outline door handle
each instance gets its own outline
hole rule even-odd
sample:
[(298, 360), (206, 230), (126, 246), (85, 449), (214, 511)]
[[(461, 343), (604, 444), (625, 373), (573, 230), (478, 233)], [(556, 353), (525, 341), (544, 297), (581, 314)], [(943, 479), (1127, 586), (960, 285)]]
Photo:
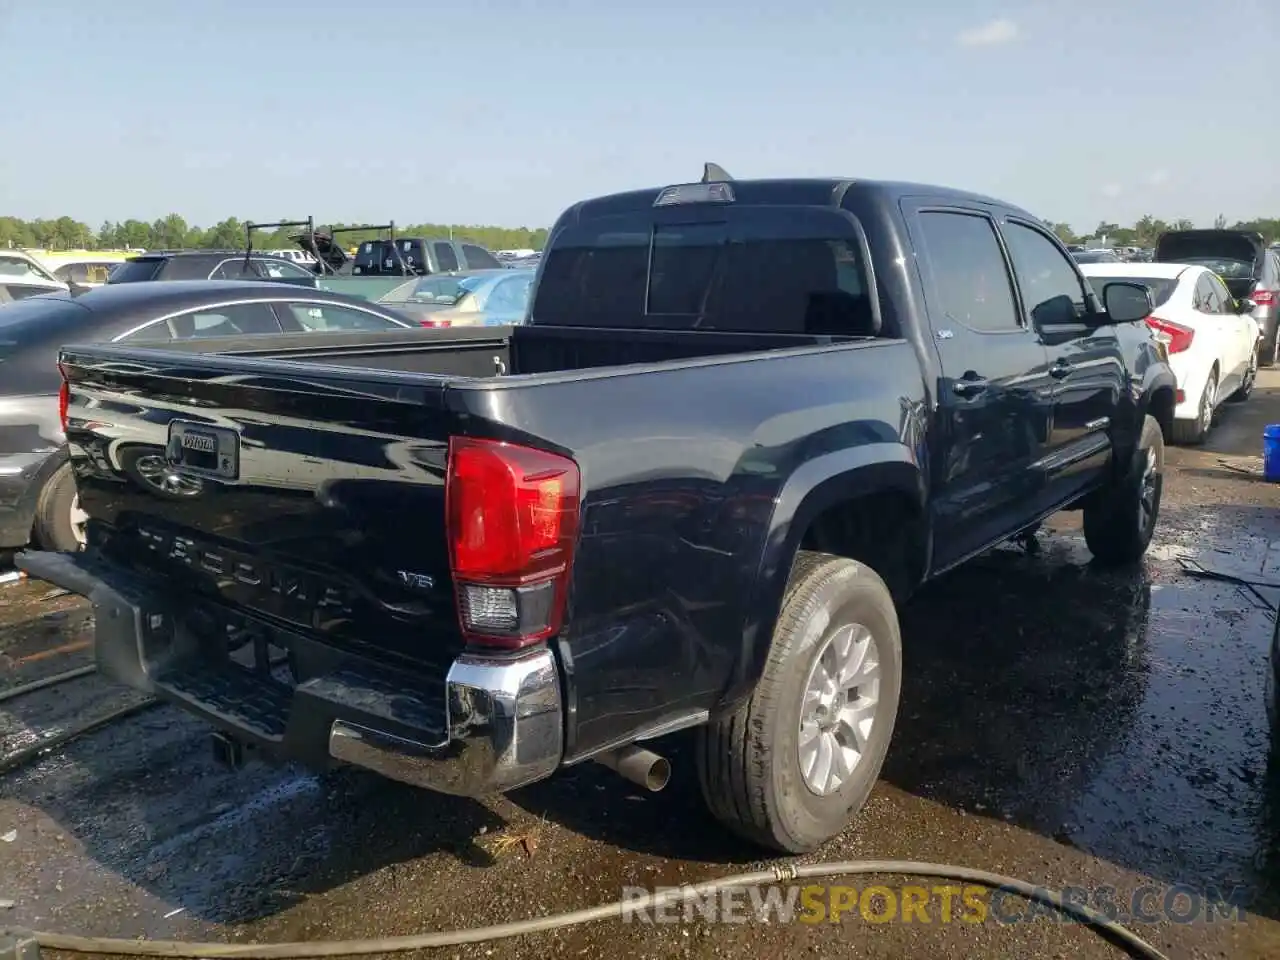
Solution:
[(1073, 365), (1064, 360), (1057, 360), (1049, 367), (1048, 374), (1056, 379), (1062, 379), (1069, 375), (1073, 369)]
[(988, 388), (988, 381), (984, 379), (961, 379), (953, 382), (953, 390), (958, 396), (965, 397), (970, 397), (978, 395)]

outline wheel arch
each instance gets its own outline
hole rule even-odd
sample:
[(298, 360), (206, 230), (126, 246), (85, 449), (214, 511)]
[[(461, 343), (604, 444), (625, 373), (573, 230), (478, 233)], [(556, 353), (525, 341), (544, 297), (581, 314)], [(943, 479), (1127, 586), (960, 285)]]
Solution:
[[(746, 608), (740, 657), (718, 708), (730, 708), (750, 693), (763, 671), (795, 558), (800, 549), (816, 549), (865, 562), (884, 578), (897, 597), (911, 591), (927, 571), (929, 538), (925, 475), (912, 450), (901, 443), (875, 443), (828, 453), (802, 464), (783, 485), (778, 494)], [(875, 543), (882, 548), (874, 557)]]

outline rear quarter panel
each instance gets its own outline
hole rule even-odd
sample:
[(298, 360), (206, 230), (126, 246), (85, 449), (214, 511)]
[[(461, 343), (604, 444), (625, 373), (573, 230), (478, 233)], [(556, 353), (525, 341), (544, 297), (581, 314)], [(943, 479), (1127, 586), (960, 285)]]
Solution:
[(850, 480), (862, 468), (885, 471), (922, 497), (923, 383), (914, 348), (903, 340), (880, 341), (709, 361), (666, 370), (660, 368), (541, 383), (516, 377), (448, 391), (459, 412), (506, 425), (497, 430), (502, 439), (545, 446), (548, 437), (580, 463), (584, 488), (581, 537), (574, 566), (570, 623), (558, 641), (571, 695), (567, 755), (573, 759), (715, 710), (750, 688), (767, 649), (782, 590), (811, 494)]

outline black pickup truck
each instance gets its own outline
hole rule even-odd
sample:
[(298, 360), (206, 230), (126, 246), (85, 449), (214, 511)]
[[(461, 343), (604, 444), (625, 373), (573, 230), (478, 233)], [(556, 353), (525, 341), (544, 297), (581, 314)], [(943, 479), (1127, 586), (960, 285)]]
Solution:
[[(808, 851), (840, 831), (867, 798), (886, 754), (898, 708), (902, 655), (896, 605), (920, 584), (1062, 509), (1079, 508), (1097, 562), (1137, 563), (1155, 528), (1175, 380), (1142, 320), (1152, 307), (1145, 287), (1116, 282), (1096, 297), (1059, 241), (1031, 214), (992, 199), (936, 187), (852, 180), (704, 181), (577, 203), (554, 224), (524, 327), (487, 329), (454, 344), (434, 331), (409, 331), (276, 359), (265, 336), (255, 357), (94, 345), (63, 348), (65, 430), (88, 524), (85, 553), (23, 553), (21, 568), (93, 600), (101, 669), (208, 719), (229, 759), (247, 746), (267, 756), (356, 765), (433, 790), (471, 796), (512, 789), (584, 760), (600, 761), (652, 789), (666, 783), (667, 762), (641, 744), (683, 728), (697, 728), (696, 766), (710, 810), (743, 836), (780, 851)], [(114, 468), (121, 444), (149, 446), (168, 460), (172, 483), (148, 486)]]

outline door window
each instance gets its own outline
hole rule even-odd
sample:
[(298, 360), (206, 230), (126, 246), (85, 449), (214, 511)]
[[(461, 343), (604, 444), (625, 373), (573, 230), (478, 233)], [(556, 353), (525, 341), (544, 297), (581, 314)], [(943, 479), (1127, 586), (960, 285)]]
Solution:
[(459, 269), (459, 262), (455, 250), (451, 244), (442, 242), (438, 242), (433, 245), (440, 271), (446, 272), (451, 271), (455, 271)]
[(146, 326), (119, 339), (127, 341), (177, 339), (181, 340), (279, 333), (281, 328), (269, 303), (249, 303), (200, 308)]
[(244, 258), (228, 259), (219, 265), (209, 274), (209, 279), (234, 280), (255, 280), (262, 278), (251, 262), (247, 264)]
[(1002, 333), (1021, 329), (1018, 318), (1007, 266), (991, 221), (985, 216), (965, 213), (929, 211), (920, 214), (921, 234), (941, 318), (981, 333)]
[(1010, 221), (1004, 225), (1003, 232), (1029, 319), (1038, 327), (1078, 323), (1089, 313), (1083, 284), (1073, 264), (1044, 233), (1026, 225)]
[(293, 318), (304, 332), (322, 332), (357, 331), (382, 332), (406, 328), (407, 324), (399, 324), (389, 319), (373, 313), (333, 304), (295, 302), (287, 305)]
[(263, 277), (270, 279), (305, 279), (310, 280), (315, 277), (311, 272), (302, 267), (290, 262), (279, 260), (255, 259), (253, 263)]

